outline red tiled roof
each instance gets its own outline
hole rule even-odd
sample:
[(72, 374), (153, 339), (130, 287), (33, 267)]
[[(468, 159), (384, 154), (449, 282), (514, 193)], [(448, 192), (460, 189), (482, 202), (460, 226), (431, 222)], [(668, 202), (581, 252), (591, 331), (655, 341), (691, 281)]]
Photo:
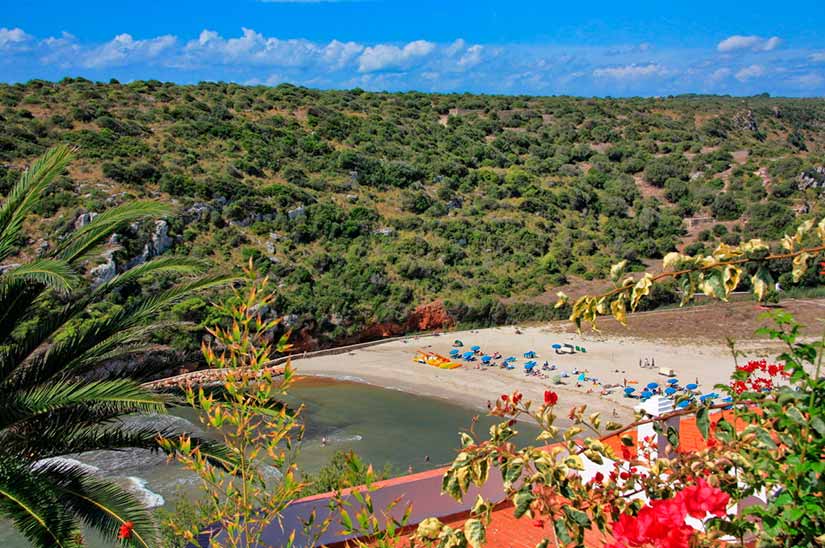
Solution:
[[(552, 524), (547, 522), (541, 527), (535, 526), (532, 521), (526, 518), (515, 518), (513, 504), (504, 501), (495, 507), (491, 516), (491, 521), (486, 529), (487, 540), (486, 545), (491, 548), (533, 548), (545, 538), (550, 540), (553, 547), (554, 533)], [(610, 540), (596, 530), (590, 530), (585, 535), (585, 547), (592, 548), (602, 548)], [(441, 518), (441, 522), (455, 529), (463, 528), (464, 523), (469, 517), (468, 511), (458, 514)], [(396, 548), (407, 548), (411, 546), (410, 539), (417, 527), (411, 526), (399, 539)], [(344, 542), (328, 545), (328, 548), (346, 548), (353, 545)]]

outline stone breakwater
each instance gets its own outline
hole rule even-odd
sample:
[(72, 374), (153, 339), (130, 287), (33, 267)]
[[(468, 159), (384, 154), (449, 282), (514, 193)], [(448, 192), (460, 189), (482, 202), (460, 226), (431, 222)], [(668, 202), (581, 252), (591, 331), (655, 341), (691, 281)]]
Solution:
[[(216, 386), (222, 384), (232, 370), (228, 369), (203, 369), (145, 383), (142, 386), (156, 390), (166, 390), (176, 388), (184, 388), (188, 386)], [(259, 370), (255, 376), (258, 377), (267, 373), (274, 376), (282, 375), (284, 372), (284, 365), (275, 365)]]
[[(231, 369), (202, 369), (144, 383), (143, 386), (155, 390), (165, 390), (190, 386), (216, 386), (224, 382)], [(342, 354), (388, 342), (401, 340), (406, 337), (392, 337), (361, 343), (309, 352), (303, 352), (277, 358), (271, 361), (269, 366), (259, 372), (257, 377), (267, 372), (271, 375), (282, 375), (284, 371), (284, 364), (288, 361), (309, 358)]]

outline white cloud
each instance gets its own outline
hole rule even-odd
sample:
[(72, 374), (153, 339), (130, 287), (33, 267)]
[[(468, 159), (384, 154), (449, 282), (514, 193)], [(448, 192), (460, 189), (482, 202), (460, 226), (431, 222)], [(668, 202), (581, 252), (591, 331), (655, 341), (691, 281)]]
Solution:
[(483, 46), (477, 44), (468, 48), (458, 61), (459, 66), (467, 68), (472, 67), (478, 64), (482, 61), (482, 55), (484, 50)]
[(730, 53), (735, 51), (748, 50), (760, 52), (771, 51), (777, 48), (782, 42), (781, 38), (774, 36), (766, 39), (755, 35), (733, 35), (717, 43), (717, 51), (724, 53)]
[(597, 78), (630, 79), (635, 79), (666, 75), (669, 71), (664, 67), (655, 63), (649, 63), (643, 65), (635, 64), (613, 67), (598, 68), (593, 70), (593, 76)]
[(713, 82), (717, 82), (723, 80), (727, 78), (731, 75), (732, 71), (730, 68), (723, 67), (715, 70), (710, 76), (709, 79)]
[(762, 76), (766, 73), (765, 69), (762, 65), (754, 64), (747, 67), (745, 67), (736, 72), (735, 77), (738, 81), (744, 82), (754, 78), (757, 78)]
[(816, 73), (807, 73), (791, 78), (790, 82), (796, 86), (802, 88), (818, 88), (825, 84), (825, 77)]
[(375, 46), (366, 48), (359, 58), (359, 72), (372, 72), (392, 68), (402, 68), (431, 54), (437, 48), (434, 43), (422, 40), (417, 40), (407, 44), (402, 48), (393, 45), (379, 44)]
[(197, 39), (187, 43), (183, 51), (188, 64), (243, 64), (273, 66), (298, 67), (320, 64), (333, 69), (340, 69), (355, 58), (364, 50), (364, 46), (353, 42), (342, 42), (334, 40), (324, 46), (304, 39), (293, 39), (283, 40), (272, 37), (266, 37), (252, 29), (242, 28), (242, 36), (235, 38), (225, 39), (215, 31), (203, 30)]
[(87, 52), (81, 61), (80, 65), (89, 68), (96, 68), (127, 65), (129, 64), (154, 60), (172, 49), (177, 44), (177, 37), (170, 35), (165, 35), (143, 40), (136, 40), (129, 34), (124, 33), (116, 36), (110, 41)]
[(0, 50), (7, 49), (18, 46), (30, 40), (32, 37), (19, 28), (8, 28), (2, 27), (0, 30)]

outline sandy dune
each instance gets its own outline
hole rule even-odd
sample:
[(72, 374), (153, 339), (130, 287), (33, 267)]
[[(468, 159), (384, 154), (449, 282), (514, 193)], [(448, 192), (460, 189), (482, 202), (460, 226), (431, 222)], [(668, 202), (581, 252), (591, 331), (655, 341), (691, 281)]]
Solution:
[[(484, 410), (488, 401), (493, 401), (501, 394), (521, 390), (527, 399), (540, 400), (545, 389), (550, 388), (558, 393), (560, 410), (586, 403), (590, 411), (602, 411), (604, 418), (615, 414), (620, 421), (632, 418), (632, 406), (638, 401), (623, 397), (621, 388), (610, 395), (600, 395), (602, 388), (588, 383), (578, 388), (572, 372), (577, 369), (599, 379), (605, 384), (622, 384), (623, 380), (638, 381), (639, 388), (652, 381), (663, 383), (666, 379), (658, 374), (658, 367), (671, 367), (683, 384), (699, 380), (701, 390), (710, 391), (715, 383), (727, 382), (734, 367), (734, 362), (728, 350), (723, 345), (671, 345), (631, 338), (600, 339), (590, 335), (578, 336), (563, 332), (559, 326), (520, 328), (520, 335), (512, 326), (408, 338), (403, 341), (393, 341), (343, 354), (295, 360), (294, 364), (299, 374), (328, 376), (364, 382), (417, 394), (450, 400), (460, 404)], [(454, 339), (463, 340), (465, 350), (477, 343), (485, 353), (499, 352), (504, 356), (515, 355), (518, 359), (515, 370), (487, 367), (476, 369), (470, 364), (449, 371), (412, 362), (415, 352), (419, 348), (447, 355)], [(546, 380), (524, 375), (522, 354), (529, 350), (537, 351), (539, 365), (546, 360), (571, 374), (564, 385), (553, 385), (551, 379), (557, 371), (549, 373)], [(588, 352), (572, 355), (556, 355), (550, 345), (557, 342), (584, 346)], [(654, 358), (657, 370), (639, 368), (639, 358)]]

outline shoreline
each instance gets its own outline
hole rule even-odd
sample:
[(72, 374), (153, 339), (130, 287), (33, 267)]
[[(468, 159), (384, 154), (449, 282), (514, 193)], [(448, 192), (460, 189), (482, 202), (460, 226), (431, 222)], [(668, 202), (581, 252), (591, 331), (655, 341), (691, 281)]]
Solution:
[[(670, 343), (631, 337), (608, 337), (589, 334), (578, 335), (567, 332), (563, 321), (540, 326), (520, 327), (498, 327), (403, 337), (339, 353), (316, 356), (292, 356), (296, 375), (319, 377), (361, 383), (452, 402), (485, 413), (489, 402), (494, 404), (499, 395), (520, 391), (528, 401), (542, 402), (544, 390), (551, 390), (559, 394), (557, 409), (559, 427), (566, 423), (568, 409), (586, 404), (588, 413), (601, 412), (602, 419), (625, 423), (633, 420), (637, 399), (624, 397), (622, 384), (626, 381), (639, 392), (648, 382), (666, 383), (666, 378), (658, 373), (660, 367), (672, 368), (683, 385), (698, 380), (701, 392), (711, 392), (715, 384), (727, 384), (735, 364), (725, 345), (702, 342), (691, 344)], [(514, 371), (479, 365), (479, 361), (462, 363), (461, 367), (448, 370), (413, 362), (417, 349), (447, 355), (455, 338), (464, 342), (463, 351), (477, 344), (486, 353), (500, 352), (504, 356), (517, 356)], [(546, 373), (547, 379), (524, 375), (523, 354), (529, 350), (537, 351), (539, 365), (546, 361), (558, 368)], [(586, 352), (569, 355), (556, 355), (550, 346), (554, 343), (579, 345), (586, 348)], [(764, 349), (772, 344), (768, 341), (746, 341), (742, 348), (760, 349), (754, 355), (764, 355)], [(599, 379), (600, 385), (584, 383), (577, 387), (575, 370)], [(639, 368), (639, 359), (655, 359), (656, 369)], [(562, 385), (553, 384), (553, 376), (563, 371), (569, 374)], [(601, 395), (603, 385), (620, 385), (609, 395)]]
[[(717, 383), (727, 383), (734, 368), (733, 360), (725, 345), (703, 344), (680, 345), (628, 337), (607, 338), (590, 334), (580, 336), (566, 332), (563, 325), (547, 324), (543, 326), (519, 327), (498, 327), (406, 337), (332, 355), (293, 357), (293, 365), (298, 375), (323, 377), (366, 384), (448, 401), (483, 412), (487, 412), (487, 401), (493, 403), (500, 395), (518, 390), (529, 400), (540, 402), (546, 389), (559, 394), (558, 412), (560, 425), (571, 406), (587, 405), (587, 413), (600, 412), (604, 421), (629, 422), (634, 418), (633, 408), (639, 400), (623, 397), (623, 388), (615, 389), (611, 395), (601, 395), (602, 386), (585, 383), (578, 387), (572, 371), (587, 372), (587, 377), (597, 377), (602, 384), (622, 384), (626, 380), (640, 389), (649, 382), (665, 383), (666, 378), (658, 374), (659, 367), (672, 368), (684, 385), (699, 380), (700, 390), (708, 393)], [(484, 353), (500, 352), (504, 356), (517, 356), (516, 369), (512, 370), (483, 366), (475, 367), (479, 362), (463, 362), (460, 368), (446, 370), (412, 362), (418, 349), (447, 355), (455, 338), (463, 340), (465, 351), (477, 343)], [(535, 350), (539, 364), (546, 360), (557, 367), (557, 371), (547, 372), (547, 379), (524, 375), (522, 353)], [(586, 348), (586, 353), (559, 356), (550, 348), (553, 343), (580, 345)], [(551, 378), (564, 370), (570, 375), (563, 385), (553, 384)], [(638, 361), (645, 358), (655, 359), (656, 369), (639, 368)]]

